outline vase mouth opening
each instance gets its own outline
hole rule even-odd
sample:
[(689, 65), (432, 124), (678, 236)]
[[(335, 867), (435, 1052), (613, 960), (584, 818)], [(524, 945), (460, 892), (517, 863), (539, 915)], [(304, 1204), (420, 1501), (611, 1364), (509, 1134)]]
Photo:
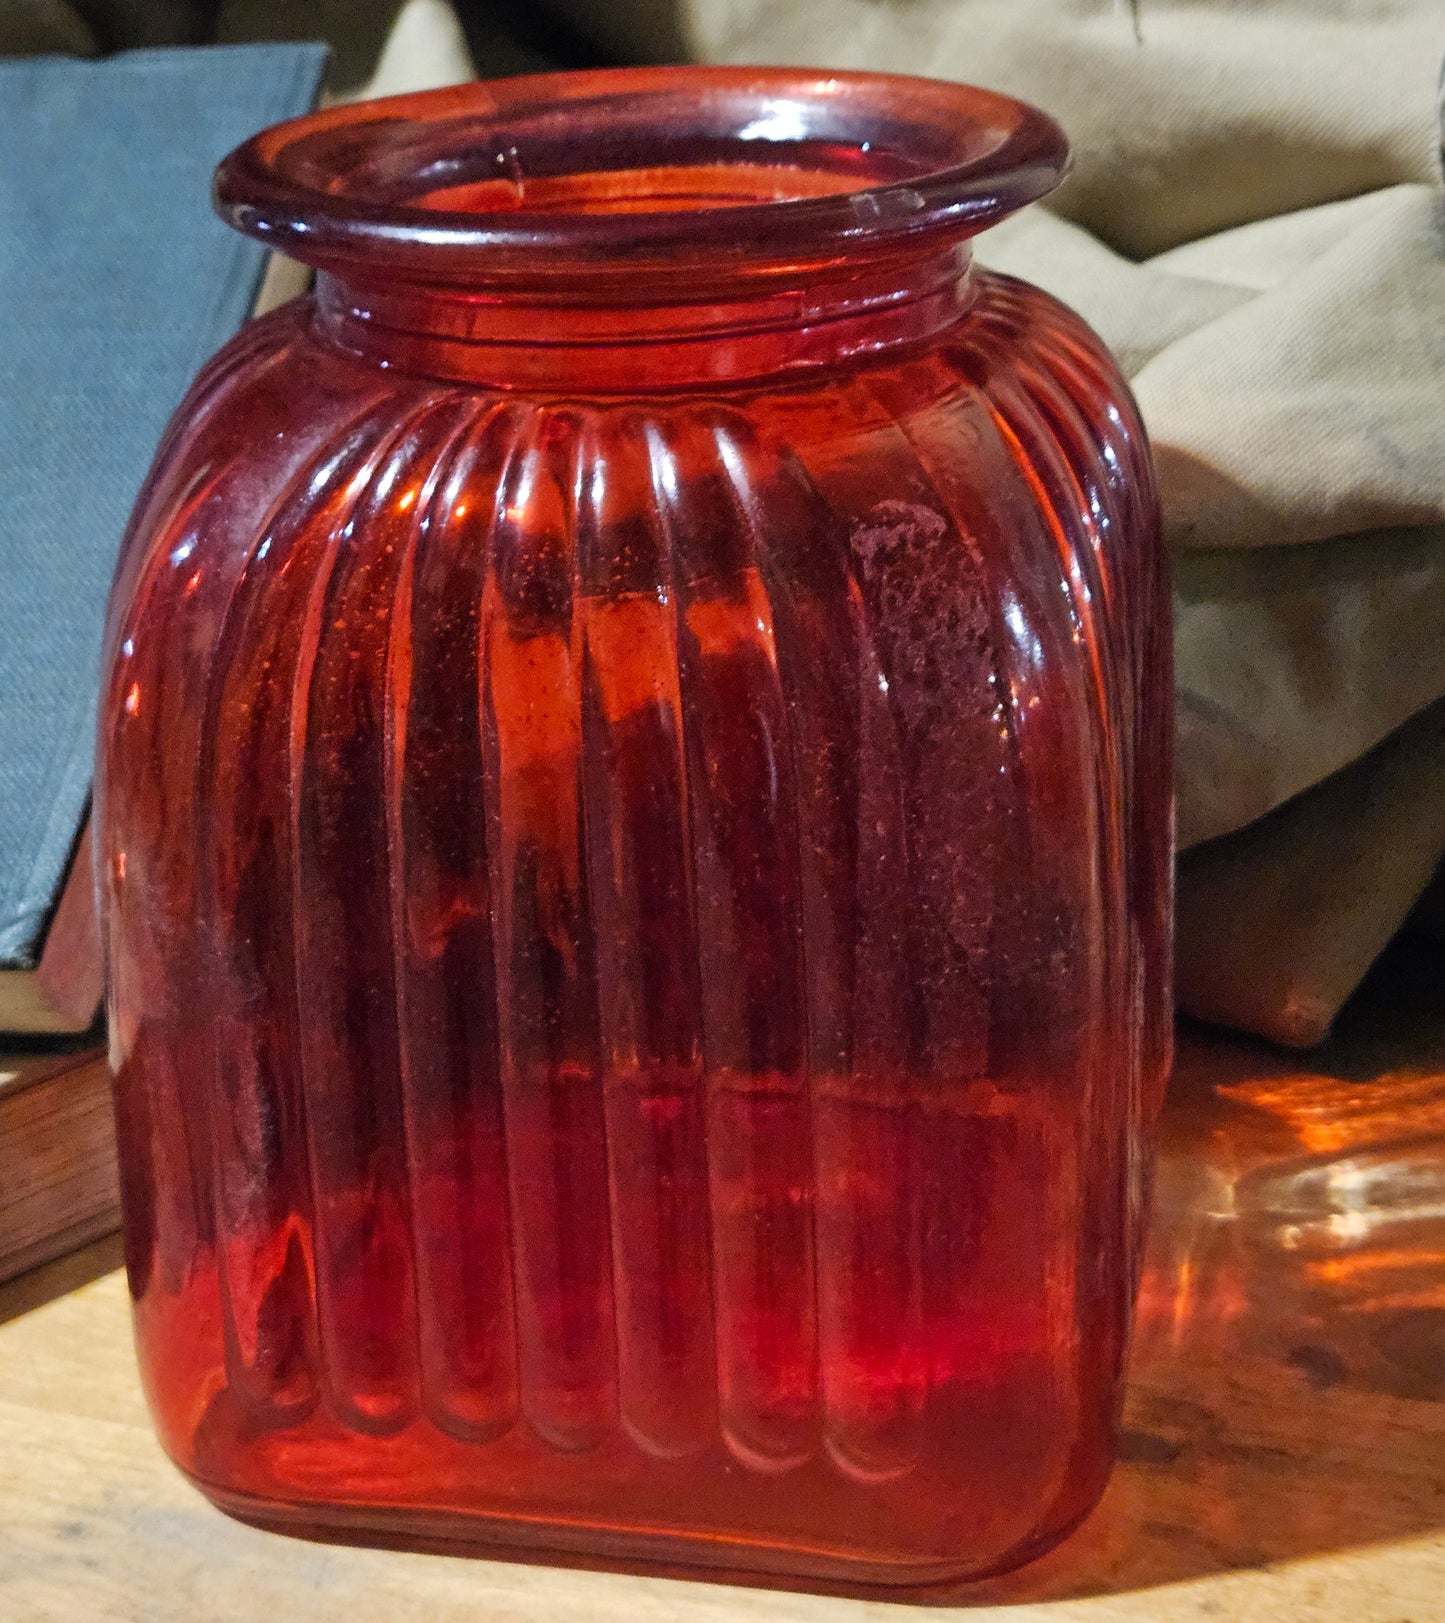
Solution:
[(973, 87), (902, 76), (815, 70), (687, 67), (624, 69), (522, 76), (329, 109), (267, 129), (231, 153), (216, 171), (215, 206), (231, 225), (296, 259), (348, 279), (412, 281), (462, 288), (665, 296), (669, 290), (846, 275), (859, 264), (956, 244), (1052, 189), (1067, 168), (1067, 142), (1054, 120), (1026, 103)]

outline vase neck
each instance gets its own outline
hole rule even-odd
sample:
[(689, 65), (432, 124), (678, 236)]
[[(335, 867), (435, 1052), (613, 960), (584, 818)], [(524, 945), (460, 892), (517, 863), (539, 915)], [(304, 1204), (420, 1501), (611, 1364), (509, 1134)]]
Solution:
[(974, 296), (968, 244), (957, 242), (800, 280), (796, 287), (772, 275), (759, 285), (740, 277), (735, 288), (709, 289), (694, 302), (640, 296), (624, 287), (574, 298), (515, 290), (489, 292), (321, 272), (317, 279), (317, 325), (333, 343), (364, 359), (399, 370), (497, 388), (629, 393), (765, 380), (831, 366), (930, 340), (962, 318)]

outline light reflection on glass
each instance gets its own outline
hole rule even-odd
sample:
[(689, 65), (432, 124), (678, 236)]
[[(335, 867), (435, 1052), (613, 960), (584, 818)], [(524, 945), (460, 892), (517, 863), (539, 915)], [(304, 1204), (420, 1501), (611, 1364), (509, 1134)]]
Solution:
[(1217, 1033), (1185, 1030), (1161, 1130), (1151, 1234), (1138, 1300), (1119, 1469), (1098, 1511), (1068, 1544), (1013, 1579), (991, 1586), (987, 1597), (1013, 1601), (1131, 1589), (1419, 1537), (1445, 1524), (1445, 1188), (1445, 949), (1414, 941), (1388, 955), (1324, 1047), (1296, 1056)]

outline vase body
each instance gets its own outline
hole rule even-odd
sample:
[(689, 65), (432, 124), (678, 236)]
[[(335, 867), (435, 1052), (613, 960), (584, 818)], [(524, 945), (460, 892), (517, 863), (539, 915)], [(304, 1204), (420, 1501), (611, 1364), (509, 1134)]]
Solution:
[[(840, 343), (794, 302), (767, 319), (676, 321), (614, 292), (581, 340), (574, 309), (398, 279), (387, 264), (323, 265), (319, 292), (251, 325), (205, 368), (163, 442), (122, 553), (108, 630), (96, 796), (129, 1272), (143, 1381), (165, 1448), (208, 1495), (253, 1521), (346, 1535), (918, 1585), (998, 1569), (1050, 1544), (1087, 1512), (1107, 1478), (1136, 1264), (1148, 1123), (1169, 1058), (1169, 613), (1146, 446), (1110, 358), (1078, 320), (1035, 289), (971, 269), (956, 241), (941, 293), (865, 300), (866, 343)], [(868, 274), (909, 283), (903, 262)]]

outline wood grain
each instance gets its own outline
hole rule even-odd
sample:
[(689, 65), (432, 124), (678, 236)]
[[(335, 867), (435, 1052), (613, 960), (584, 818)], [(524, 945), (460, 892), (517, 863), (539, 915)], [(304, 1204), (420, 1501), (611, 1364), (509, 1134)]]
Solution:
[[(1304, 1063), (1240, 1041), (1197, 1033), (1185, 1037), (1161, 1137), (1154, 1223), (1139, 1308), (1120, 1466), (1099, 1510), (1063, 1548), (1011, 1578), (931, 1602), (971, 1623), (1221, 1619), (1249, 1623), (1422, 1623), (1445, 1618), (1445, 975), (1445, 951), (1421, 948), (1389, 957), (1345, 1019), (1339, 1039)], [(116, 1256), (102, 1249), (1, 1289), (0, 1362), (0, 1618), (6, 1622), (409, 1623), (527, 1623), (571, 1619), (613, 1623), (880, 1623), (906, 1615), (882, 1600), (736, 1588), (718, 1584), (316, 1545), (256, 1532), (213, 1511), (164, 1460), (152, 1438), (133, 1369), (124, 1278), (115, 1272), (75, 1285)]]
[(0, 1282), (114, 1230), (119, 1224), (119, 1186), (109, 1072), (102, 1048), (79, 1053), (11, 1055), (0, 1053)]

